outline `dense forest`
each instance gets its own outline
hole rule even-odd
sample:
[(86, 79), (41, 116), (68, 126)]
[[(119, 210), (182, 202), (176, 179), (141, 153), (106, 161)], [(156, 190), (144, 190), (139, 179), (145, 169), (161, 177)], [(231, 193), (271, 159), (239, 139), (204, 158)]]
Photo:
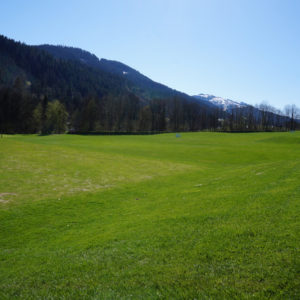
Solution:
[(257, 107), (250, 106), (224, 111), (217, 107), (198, 100), (153, 81), (131, 68), (118, 62), (104, 60), (100, 60), (95, 56), (81, 49), (58, 46), (29, 46), (0, 36), (0, 133), (39, 133), (44, 134), (70, 132), (86, 133), (91, 132), (165, 132), (211, 130), (234, 131), (283, 130), (294, 130), (299, 128), (296, 106), (288, 106), (284, 114), (267, 105), (261, 105)]

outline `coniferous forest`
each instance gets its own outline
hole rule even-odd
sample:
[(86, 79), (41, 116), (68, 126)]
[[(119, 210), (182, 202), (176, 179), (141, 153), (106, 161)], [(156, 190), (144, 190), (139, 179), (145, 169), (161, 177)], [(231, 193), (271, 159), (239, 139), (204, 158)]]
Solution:
[(299, 129), (300, 125), (297, 116), (298, 110), (296, 106), (288, 106), (284, 114), (269, 105), (263, 104), (257, 107), (249, 106), (225, 111), (209, 103), (199, 100), (155, 82), (131, 68), (121, 63), (98, 58), (86, 51), (80, 49), (68, 47), (44, 45), (40, 46), (31, 46), (0, 36), (0, 133), (38, 133), (45, 134), (69, 132), (74, 133), (125, 133), (195, 131), (206, 130), (217, 131), (279, 131)]

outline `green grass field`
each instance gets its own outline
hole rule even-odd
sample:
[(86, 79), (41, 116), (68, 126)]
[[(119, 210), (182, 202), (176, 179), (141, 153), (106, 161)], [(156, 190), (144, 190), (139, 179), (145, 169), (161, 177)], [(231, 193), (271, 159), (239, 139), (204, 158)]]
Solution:
[(300, 196), (300, 133), (254, 133), (242, 134), (204, 133), (183, 133), (179, 139), (173, 134), (145, 136), (85, 136), (65, 135), (41, 136), (27, 135), (5, 136), (0, 141), (0, 299), (209, 299), (300, 299), (299, 228)]

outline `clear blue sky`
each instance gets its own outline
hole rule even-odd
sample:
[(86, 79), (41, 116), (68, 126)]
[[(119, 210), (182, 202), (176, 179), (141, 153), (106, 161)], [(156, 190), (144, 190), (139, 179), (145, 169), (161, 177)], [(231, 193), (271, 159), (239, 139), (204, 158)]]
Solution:
[(94, 53), (99, 57), (121, 61), (138, 70), (152, 79), (189, 94), (207, 93), (255, 104), (264, 101), (281, 109), (286, 104), (295, 104), (300, 106), (300, 0), (84, 0), (2, 0), (0, 4), (0, 33), (14, 39), (30, 44), (60, 44), (79, 47)]

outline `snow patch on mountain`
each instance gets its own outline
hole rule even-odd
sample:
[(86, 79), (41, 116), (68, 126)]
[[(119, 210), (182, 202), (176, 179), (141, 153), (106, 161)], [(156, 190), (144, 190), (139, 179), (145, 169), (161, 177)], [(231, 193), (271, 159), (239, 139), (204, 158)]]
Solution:
[(193, 96), (193, 97), (200, 100), (204, 100), (209, 102), (212, 104), (221, 108), (225, 111), (229, 111), (235, 108), (240, 108), (248, 106), (248, 104), (241, 102), (234, 101), (230, 99), (226, 99), (221, 97), (217, 97), (213, 95), (205, 94), (200, 94)]

